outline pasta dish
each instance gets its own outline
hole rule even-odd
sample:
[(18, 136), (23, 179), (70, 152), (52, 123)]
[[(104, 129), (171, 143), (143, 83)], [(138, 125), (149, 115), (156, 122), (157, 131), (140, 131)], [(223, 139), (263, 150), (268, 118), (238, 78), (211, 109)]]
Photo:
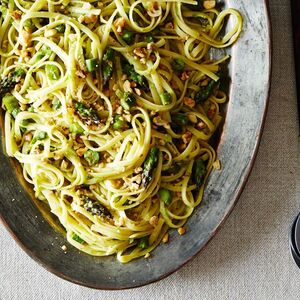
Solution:
[(229, 58), (225, 52), (215, 60), (212, 50), (228, 47), (236, 41), (242, 29), (242, 18), (238, 10), (219, 7), (217, 1), (185, 0), (105, 0), (101, 1), (61, 0), (2, 0), (0, 8), (0, 94), (4, 116), (5, 147), (7, 155), (13, 157), (20, 163), (25, 180), (32, 185), (36, 198), (48, 204), (51, 210), (65, 229), (67, 241), (75, 247), (91, 255), (104, 256), (115, 254), (120, 262), (125, 263), (142, 256), (148, 257), (150, 252), (162, 242), (168, 242), (168, 229), (176, 229), (180, 235), (186, 233), (184, 225), (202, 199), (206, 181), (212, 169), (220, 169), (220, 163), (209, 141), (222, 121), (219, 107), (228, 99), (221, 85)]

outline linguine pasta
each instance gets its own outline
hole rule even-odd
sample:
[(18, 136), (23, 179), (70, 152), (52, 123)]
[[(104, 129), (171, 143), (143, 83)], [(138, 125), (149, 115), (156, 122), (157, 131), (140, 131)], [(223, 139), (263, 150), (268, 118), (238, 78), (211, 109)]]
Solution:
[[(53, 1), (2, 0), (0, 8), (0, 71), (1, 75), (0, 94), (5, 115), (4, 125), (6, 153), (21, 163), (24, 178), (32, 185), (37, 198), (47, 203), (65, 229), (68, 242), (86, 253), (97, 256), (116, 254), (119, 261), (124, 263), (138, 257), (147, 255), (162, 241), (167, 242), (169, 228), (176, 228), (181, 235), (185, 232), (184, 224), (202, 200), (205, 183), (213, 167), (220, 167), (215, 152), (209, 141), (222, 119), (219, 109), (220, 104), (226, 102), (226, 95), (220, 88), (223, 66), (230, 56), (224, 55), (219, 61), (211, 58), (211, 48), (226, 48), (236, 41), (242, 29), (242, 18), (237, 10), (216, 8), (216, 1), (173, 0), (139, 1), (126, 0), (82, 1), (63, 0)], [(225, 28), (228, 18), (231, 22), (230, 30)]]

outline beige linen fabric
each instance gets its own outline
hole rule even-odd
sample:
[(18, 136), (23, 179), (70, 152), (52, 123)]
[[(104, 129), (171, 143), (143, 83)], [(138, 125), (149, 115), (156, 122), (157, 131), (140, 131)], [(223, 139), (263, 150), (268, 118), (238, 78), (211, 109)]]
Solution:
[[(74, 285), (56, 277), (46, 271), (27, 256), (16, 244), (1, 224), (0, 227), (0, 300), (23, 299), (53, 299), (57, 300), (72, 299), (106, 299), (113, 300), (138, 299), (142, 300), (151, 299), (294, 299), (300, 299), (300, 272), (291, 258), (288, 246), (288, 232), (292, 220), (300, 209), (300, 192), (299, 188), (300, 172), (296, 177), (297, 167), (297, 140), (298, 134), (294, 72), (292, 55), (291, 26), (289, 0), (270, 0), (271, 16), (273, 28), (273, 71), (270, 103), (264, 132), (256, 163), (247, 185), (235, 209), (221, 230), (201, 254), (176, 273), (157, 283), (137, 289), (117, 292), (98, 291)], [(298, 181), (298, 190), (295, 189)]]

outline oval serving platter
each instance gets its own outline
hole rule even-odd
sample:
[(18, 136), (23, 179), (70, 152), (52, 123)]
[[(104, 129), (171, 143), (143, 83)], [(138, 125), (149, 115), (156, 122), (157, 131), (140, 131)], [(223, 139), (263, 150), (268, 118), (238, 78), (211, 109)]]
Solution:
[(61, 246), (67, 243), (58, 225), (54, 226), (50, 225), (56, 221), (47, 213), (47, 209), (30, 194), (28, 187), (21, 178), (20, 169), (14, 162), (6, 157), (3, 152), (3, 133), (1, 133), (0, 161), (1, 165), (0, 217), (12, 235), (23, 249), (35, 260), (48, 270), (58, 276), (78, 284), (100, 289), (120, 289), (136, 287), (156, 281), (165, 277), (175, 271), (196, 255), (208, 242), (214, 235), (233, 208), (247, 180), (255, 158), (261, 135), (266, 112), (270, 85), (271, 61), (271, 45), (268, 6), (267, 1), (239, 0), (226, 1), (226, 6), (238, 9), (243, 16), (244, 22), (243, 31), (238, 41), (229, 51), (232, 57), (229, 68), (231, 82), (229, 90), (229, 101), (225, 121), (218, 145), (218, 156), (222, 164), (221, 170), (212, 172), (207, 185), (203, 201), (188, 221), (187, 225), (188, 231), (184, 236), (180, 236), (174, 231), (170, 231), (170, 243), (158, 247), (152, 253), (151, 259), (145, 259), (141, 258), (124, 265), (118, 262), (115, 256), (105, 257), (93, 257), (80, 252), (70, 245), (66, 254), (62, 251)]

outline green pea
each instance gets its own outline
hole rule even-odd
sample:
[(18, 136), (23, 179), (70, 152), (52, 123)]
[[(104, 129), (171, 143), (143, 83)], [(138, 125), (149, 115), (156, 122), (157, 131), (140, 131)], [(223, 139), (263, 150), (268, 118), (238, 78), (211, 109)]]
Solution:
[(158, 195), (161, 201), (162, 201), (167, 205), (169, 205), (172, 201), (172, 196), (171, 192), (168, 189), (162, 188), (158, 191)]
[(171, 103), (171, 94), (167, 92), (164, 92), (160, 94), (160, 98), (163, 105), (167, 105)]
[(183, 71), (185, 66), (185, 64), (183, 60), (179, 59), (174, 59), (171, 64), (173, 69), (173, 70), (178, 71)]
[(123, 33), (122, 38), (127, 44), (131, 44), (133, 40), (134, 34), (134, 33), (126, 29), (125, 29)]
[(99, 65), (99, 61), (95, 58), (91, 58), (93, 59), (89, 59), (85, 61), (86, 63), (87, 71), (91, 73), (91, 72), (95, 71), (95, 70)]
[(136, 104), (136, 100), (134, 95), (133, 94), (129, 92), (125, 92), (122, 98), (121, 99), (120, 103), (122, 107), (126, 110), (128, 110)]
[(72, 124), (71, 124), (69, 128), (71, 133), (77, 134), (81, 134), (85, 131), (84, 130), (77, 122)]
[(85, 241), (79, 236), (75, 234), (72, 236), (72, 238), (73, 240), (81, 244), (85, 243)]
[(142, 249), (145, 249), (149, 247), (149, 241), (148, 236), (144, 236), (146, 237), (141, 238), (138, 244), (138, 247)]
[(65, 25), (63, 24), (61, 24), (55, 27), (55, 28), (58, 33), (64, 33), (65, 31)]
[(58, 99), (56, 99), (52, 101), (52, 105), (53, 109), (58, 110), (60, 107), (61, 109), (62, 104), (61, 103)]
[(12, 113), (13, 110), (17, 108), (19, 108), (18, 100), (13, 96), (11, 95), (7, 95), (2, 98), (2, 102), (4, 105), (6, 109), (9, 113)]
[(47, 138), (47, 136), (48, 136), (46, 132), (42, 131), (37, 131), (39, 132), (36, 132), (32, 140), (31, 139), (31, 144), (33, 144), (37, 141), (39, 140), (43, 140)]
[(114, 118), (113, 128), (117, 130), (124, 129), (126, 127), (127, 123), (123, 118), (121, 115), (116, 115)]
[(173, 122), (178, 125), (184, 126), (188, 124), (188, 117), (184, 114), (180, 113), (176, 113), (178, 114), (175, 114), (171, 116), (172, 122)]
[(98, 152), (94, 151), (89, 149), (90, 150), (87, 150), (84, 154), (84, 158), (88, 163), (90, 166), (94, 165), (99, 162), (100, 156)]
[(52, 81), (58, 80), (60, 77), (60, 72), (57, 66), (53, 65), (51, 65), (47, 64), (45, 68), (47, 77)]

